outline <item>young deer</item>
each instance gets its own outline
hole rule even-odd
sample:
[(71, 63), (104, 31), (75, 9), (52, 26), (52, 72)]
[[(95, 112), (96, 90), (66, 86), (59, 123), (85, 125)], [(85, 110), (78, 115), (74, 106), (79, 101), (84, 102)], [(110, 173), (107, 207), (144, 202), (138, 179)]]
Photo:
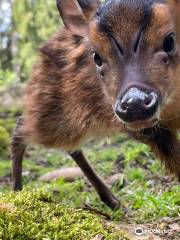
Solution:
[(110, 136), (118, 133), (125, 132), (142, 142), (148, 144), (164, 163), (168, 171), (176, 175), (180, 181), (180, 143), (178, 139), (178, 131), (180, 127), (180, 7), (180, 0), (108, 0), (103, 3), (98, 0), (58, 0), (57, 6), (65, 26), (40, 49), (40, 58), (33, 71), (31, 80), (28, 86), (26, 96), (26, 110), (23, 116), (19, 121), (12, 140), (13, 180), (14, 190), (21, 190), (22, 160), (24, 151), (28, 142), (40, 144), (48, 148), (57, 148), (67, 151), (77, 163), (97, 191), (100, 197), (109, 207), (114, 208), (119, 206), (119, 202), (102, 181), (94, 172), (79, 149), (84, 143), (93, 138)]

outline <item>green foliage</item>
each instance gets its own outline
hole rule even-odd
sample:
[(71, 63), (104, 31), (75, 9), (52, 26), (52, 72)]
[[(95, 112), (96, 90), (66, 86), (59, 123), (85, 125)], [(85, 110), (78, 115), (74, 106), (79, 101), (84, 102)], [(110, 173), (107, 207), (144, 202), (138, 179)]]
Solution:
[(13, 67), (11, 65), (10, 59), (11, 57), (11, 20), (10, 13), (11, 15), (10, 7), (9, 3), (11, 2), (6, 0), (1, 0), (0, 3), (0, 69), (2, 68), (4, 69)]
[(3, 90), (9, 87), (10, 86), (15, 85), (18, 81), (18, 77), (15, 75), (17, 74), (7, 69), (6, 70), (0, 69), (0, 89)]
[[(16, 0), (9, 2), (9, 13), (4, 15), (9, 19), (10, 25), (6, 27), (0, 36), (1, 39), (0, 44), (0, 53), (1, 57), (0, 62), (0, 89), (6, 82), (7, 84), (12, 83), (16, 73), (19, 79), (24, 80), (28, 78), (33, 65), (35, 62), (38, 54), (37, 50), (41, 44), (47, 40), (49, 36), (56, 32), (61, 25), (61, 20), (57, 9), (56, 8), (56, 1), (52, 0), (45, 1), (41, 0), (19, 0)], [(8, 4), (3, 0), (2, 4)], [(2, 24), (2, 20), (0, 17), (0, 24)], [(0, 9), (0, 11), (4, 11)], [(3, 46), (5, 43), (5, 47)]]
[(4, 127), (0, 125), (0, 149), (1, 157), (3, 156), (7, 156), (8, 148), (10, 140), (10, 137), (8, 133)]
[(78, 240), (82, 239), (87, 240), (92, 239), (99, 234), (110, 240), (129, 240), (122, 232), (109, 225), (105, 224), (101, 218), (82, 210), (63, 207), (59, 205), (57, 200), (54, 196), (43, 190), (38, 190), (40, 191), (22, 192), (18, 194), (11, 193), (4, 195), (1, 194), (0, 207), (0, 239), (7, 240), (21, 240), (30, 239), (39, 240), (44, 239), (48, 240), (52, 239), (57, 240), (70, 240), (68, 239)]
[(13, 61), (19, 61), (21, 69), (21, 77), (26, 77), (36, 59), (37, 49), (42, 42), (46, 40), (51, 34), (57, 30), (60, 25), (60, 18), (56, 9), (56, 4), (54, 0), (49, 0), (45, 2), (42, 0), (38, 0), (34, 2), (33, 0), (21, 0), (20, 4), (18, 0), (15, 0), (12, 7), (12, 16), (14, 29), (18, 34), (18, 47), (19, 51), (16, 57)]
[(127, 196), (127, 198), (131, 199), (132, 209), (136, 210), (137, 212), (136, 216), (136, 221), (139, 222), (149, 221), (156, 220), (158, 215), (159, 219), (161, 217), (166, 217), (168, 216), (173, 217), (178, 217), (178, 213), (180, 212), (180, 193), (178, 185), (173, 187), (168, 191), (161, 192), (157, 193), (159, 192), (152, 193), (154, 192), (148, 190), (148, 186), (144, 186), (144, 188), (141, 186), (135, 190), (131, 196)]
[[(3, 164), (2, 160), (4, 160), (8, 158), (10, 154), (9, 153), (10, 137), (14, 127), (15, 127), (15, 117), (17, 109), (5, 109), (4, 107), (0, 107), (0, 172), (3, 172)], [(9, 167), (9, 162), (5, 164), (5, 170), (8, 164)], [(1, 115), (4, 115), (2, 118)]]

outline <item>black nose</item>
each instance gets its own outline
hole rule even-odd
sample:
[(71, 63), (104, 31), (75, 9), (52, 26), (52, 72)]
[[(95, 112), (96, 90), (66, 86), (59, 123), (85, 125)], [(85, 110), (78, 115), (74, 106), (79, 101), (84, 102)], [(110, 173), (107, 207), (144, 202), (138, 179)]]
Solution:
[(158, 108), (159, 103), (157, 94), (153, 92), (149, 93), (147, 93), (137, 88), (133, 87), (128, 90), (121, 99), (118, 99), (115, 106), (115, 111), (116, 113), (123, 121), (128, 122), (142, 121), (147, 119), (153, 116), (156, 112)]

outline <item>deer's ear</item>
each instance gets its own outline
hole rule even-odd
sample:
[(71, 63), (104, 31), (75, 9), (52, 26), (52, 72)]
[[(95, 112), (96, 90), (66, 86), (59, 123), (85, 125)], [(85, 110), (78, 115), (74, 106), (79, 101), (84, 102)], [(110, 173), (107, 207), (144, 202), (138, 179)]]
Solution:
[(57, 7), (58, 9), (65, 26), (70, 30), (75, 33), (82, 36), (87, 35), (88, 23), (95, 13), (96, 10), (100, 4), (100, 0), (57, 0)]
[(101, 1), (99, 0), (77, 0), (83, 12), (83, 13), (87, 20), (91, 20), (91, 19), (94, 15), (97, 10), (101, 4)]

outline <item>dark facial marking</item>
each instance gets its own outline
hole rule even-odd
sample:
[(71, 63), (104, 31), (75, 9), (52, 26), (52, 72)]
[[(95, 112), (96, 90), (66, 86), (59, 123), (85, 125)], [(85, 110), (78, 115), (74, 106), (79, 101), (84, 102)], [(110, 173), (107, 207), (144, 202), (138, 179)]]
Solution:
[(134, 52), (136, 53), (138, 49), (139, 44), (142, 36), (143, 32), (144, 29), (142, 29), (139, 33), (136, 41), (134, 47)]
[(165, 0), (133, 0), (135, 1), (129, 0), (108, 0), (104, 2), (104, 3), (98, 11), (97, 13), (98, 25), (100, 31), (102, 32), (107, 36), (111, 36), (118, 33), (115, 32), (114, 26), (116, 25), (120, 25), (124, 23), (124, 19), (128, 20), (129, 18), (129, 24), (132, 24), (134, 21), (134, 19), (130, 20), (135, 16), (131, 15), (136, 13), (136, 17), (135, 21), (139, 23), (137, 24), (138, 29), (134, 29), (139, 31), (139, 34), (135, 43), (134, 50), (135, 51), (136, 51), (142, 34), (148, 27), (151, 19), (152, 13), (152, 7), (154, 3), (165, 3)]
[(119, 43), (115, 37), (111, 37), (112, 42), (115, 47), (117, 50), (118, 51), (122, 54), (120, 55), (123, 55), (123, 49), (120, 43)]

